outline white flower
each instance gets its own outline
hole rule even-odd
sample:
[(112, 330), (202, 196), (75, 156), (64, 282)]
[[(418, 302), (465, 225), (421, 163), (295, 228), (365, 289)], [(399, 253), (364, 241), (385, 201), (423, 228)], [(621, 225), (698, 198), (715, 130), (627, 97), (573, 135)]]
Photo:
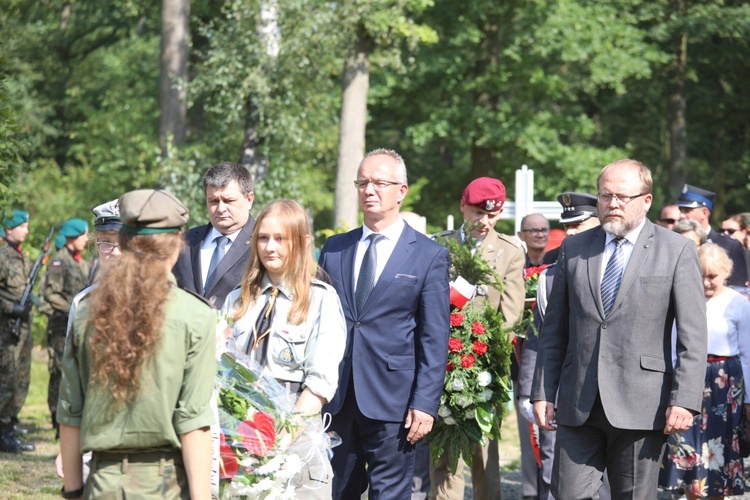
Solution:
[(443, 405), (441, 405), (438, 410), (438, 415), (443, 418), (447, 417), (452, 416), (450, 409)]
[(475, 409), (470, 409), (465, 412), (464, 417), (465, 420), (473, 420), (475, 417)]
[(471, 399), (468, 397), (464, 395), (460, 395), (456, 400), (456, 404), (461, 407), (465, 407), (469, 405), (471, 403)]
[(701, 462), (704, 468), (710, 470), (719, 470), (724, 466), (723, 445), (721, 442), (721, 437), (713, 439), (709, 439), (708, 442), (704, 442), (702, 446), (701, 457)]
[(268, 476), (273, 474), (283, 467), (284, 463), (284, 457), (281, 455), (277, 455), (264, 464), (257, 468), (257, 474), (264, 475)]
[(444, 421), (446, 425), (456, 425), (457, 422), (456, 421), (453, 417), (446, 417), (442, 420)]
[(480, 387), (484, 387), (488, 386), (491, 382), (492, 381), (492, 377), (490, 373), (486, 371), (482, 371), (484, 372), (479, 373), (477, 377), (477, 382)]
[(492, 391), (488, 389), (484, 389), (477, 395), (477, 399), (480, 401), (484, 402), (489, 401), (492, 397), (493, 393)]
[(454, 378), (451, 384), (451, 390), (455, 392), (458, 392), (464, 389), (465, 386), (463, 380), (459, 378)]

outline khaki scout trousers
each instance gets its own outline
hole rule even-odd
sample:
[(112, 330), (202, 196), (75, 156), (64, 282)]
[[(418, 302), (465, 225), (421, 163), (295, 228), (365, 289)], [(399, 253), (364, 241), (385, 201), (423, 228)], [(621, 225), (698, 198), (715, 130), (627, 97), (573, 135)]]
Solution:
[[(473, 500), (501, 500), (501, 481), (499, 467), (499, 444), (497, 440), (490, 440), (487, 446), (475, 445), (471, 470), (473, 495)], [(430, 471), (431, 483), (431, 488), (429, 496), (430, 500), (464, 500), (465, 481), (463, 472), (465, 463), (463, 459), (459, 457), (456, 474), (451, 474), (448, 465), (449, 461), (447, 455), (442, 455), (437, 464), (431, 467)]]
[(190, 499), (187, 478), (180, 451), (172, 452), (155, 452), (126, 454), (102, 452), (94, 452), (90, 464), (90, 473), (86, 483), (83, 498), (92, 499), (117, 500), (135, 498)]

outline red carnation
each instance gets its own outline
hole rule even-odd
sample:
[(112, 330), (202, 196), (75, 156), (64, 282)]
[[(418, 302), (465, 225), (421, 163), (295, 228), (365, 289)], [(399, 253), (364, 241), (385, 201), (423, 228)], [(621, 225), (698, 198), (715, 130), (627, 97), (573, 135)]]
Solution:
[(472, 354), (468, 354), (466, 355), (462, 355), (461, 358), (461, 366), (464, 368), (471, 368), (476, 360)]
[(480, 341), (474, 341), (472, 350), (474, 354), (478, 355), (482, 356), (481, 355), (485, 354), (488, 350), (488, 345)]
[(455, 364), (449, 361), (450, 362), (447, 362), (446, 370), (448, 371), (452, 371), (455, 370), (456, 366)]
[(452, 327), (456, 327), (461, 326), (464, 320), (464, 315), (459, 313), (452, 313), (450, 316), (450, 322)]
[(250, 419), (242, 422), (238, 425), (237, 432), (242, 438), (243, 447), (252, 454), (258, 457), (264, 457), (274, 445), (276, 435), (273, 417), (267, 413), (259, 411)]
[(486, 333), (486, 330), (484, 325), (480, 322), (474, 322), (472, 325), (472, 332), (476, 335), (481, 335)]
[(453, 337), (452, 336), (449, 340), (449, 352), (459, 352), (463, 347), (463, 345), (460, 339)]

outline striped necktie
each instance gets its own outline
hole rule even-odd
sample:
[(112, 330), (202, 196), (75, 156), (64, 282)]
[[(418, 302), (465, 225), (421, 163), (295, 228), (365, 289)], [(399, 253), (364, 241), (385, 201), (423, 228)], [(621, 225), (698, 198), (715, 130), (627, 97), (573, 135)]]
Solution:
[(625, 266), (624, 252), (622, 247), (625, 241), (621, 236), (611, 241), (615, 244), (615, 249), (607, 264), (601, 285), (601, 291), (602, 303), (605, 314), (605, 316), (609, 314), (616, 298)]

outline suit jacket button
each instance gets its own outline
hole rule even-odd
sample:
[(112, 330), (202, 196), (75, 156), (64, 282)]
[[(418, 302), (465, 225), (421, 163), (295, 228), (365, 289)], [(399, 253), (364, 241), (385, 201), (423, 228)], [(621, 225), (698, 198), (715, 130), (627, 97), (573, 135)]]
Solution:
[(604, 322), (601, 326), (602, 329), (606, 329), (608, 325), (605, 323)]
[(360, 328), (361, 324), (360, 322), (356, 322), (355, 326), (356, 328)]

